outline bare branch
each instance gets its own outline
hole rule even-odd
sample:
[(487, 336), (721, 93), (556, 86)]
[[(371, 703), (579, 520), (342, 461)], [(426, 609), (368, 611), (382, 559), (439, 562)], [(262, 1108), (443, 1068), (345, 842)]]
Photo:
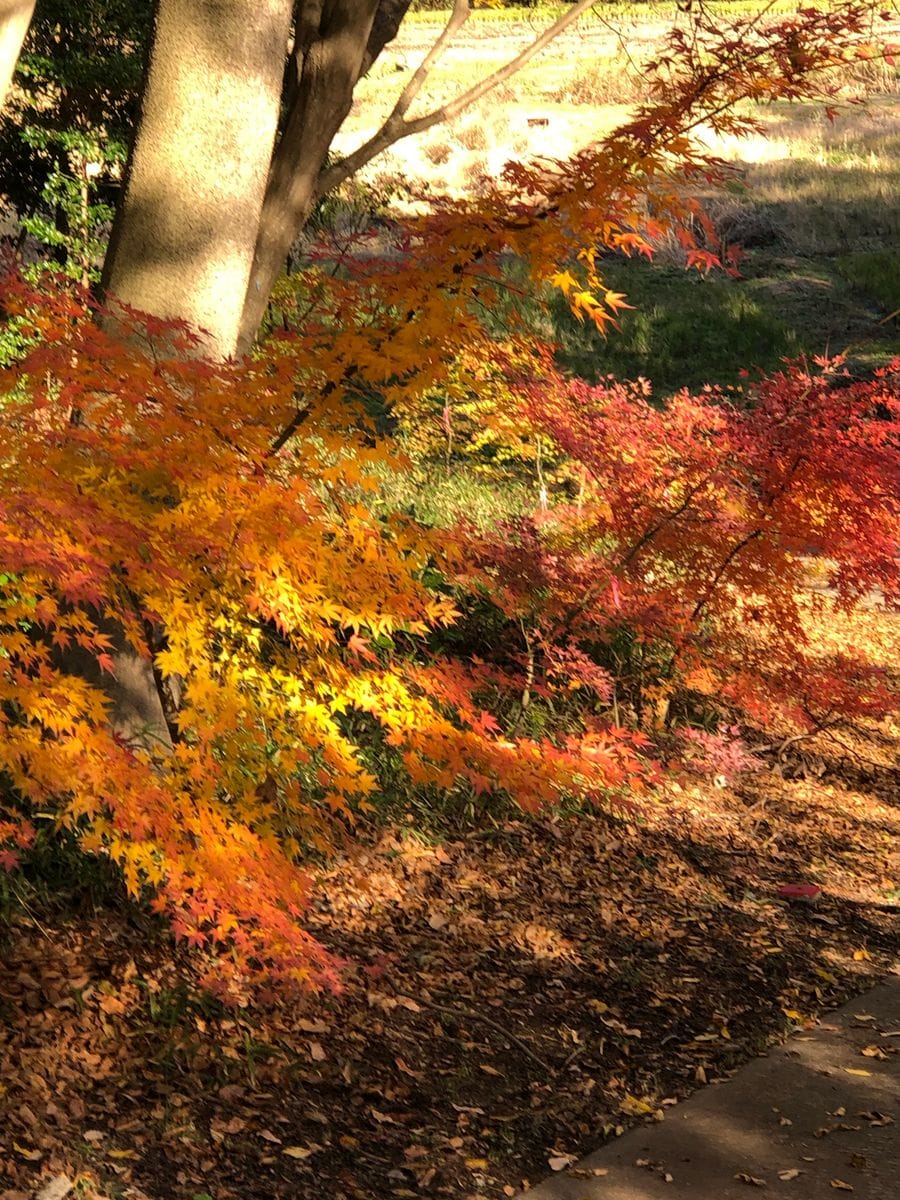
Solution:
[[(346, 180), (378, 154), (403, 138), (423, 131), (445, 121), (451, 120), (521, 69), (541, 50), (570, 25), (593, 4), (595, 0), (579, 0), (512, 60), (452, 100), (429, 113), (412, 120), (406, 120), (403, 115), (425, 78), (417, 79), (425, 68), (425, 74), (466, 17), (456, 18), (461, 4), (459, 0), (447, 26), (439, 39), (428, 53), (384, 124), (369, 140), (345, 158), (322, 172), (316, 188), (317, 195), (322, 196)], [(404, 107), (400, 107), (413, 84), (415, 89)], [(468, 3), (464, 4), (468, 16)]]
[(432, 66), (439, 58), (458, 30), (468, 18), (471, 10), (468, 0), (455, 0), (454, 7), (448, 22), (440, 36), (431, 47), (407, 84), (387, 120), (386, 125), (404, 118), (412, 102), (418, 94), (428, 75)]

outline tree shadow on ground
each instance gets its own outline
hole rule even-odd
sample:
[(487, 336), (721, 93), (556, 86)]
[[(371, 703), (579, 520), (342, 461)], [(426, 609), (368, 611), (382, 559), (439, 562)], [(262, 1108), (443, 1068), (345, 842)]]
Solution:
[[(246, 1200), (319, 1193), (346, 1200), (414, 1194), (495, 1196), (546, 1175), (548, 1155), (586, 1151), (705, 1081), (720, 1078), (794, 1026), (867, 986), (896, 957), (897, 913), (872, 906), (871, 876), (900, 871), (900, 812), (880, 794), (855, 795), (818, 780), (787, 780), (770, 773), (759, 777), (766, 790), (765, 829), (748, 813), (754, 797), (688, 780), (618, 817), (603, 813), (528, 819), (510, 814), (493, 839), (480, 831), (429, 843), (409, 832), (382, 835), (327, 871), (310, 917), (311, 930), (347, 961), (343, 994), (260, 1010), (223, 1012), (193, 996), (170, 948), (109, 913), (77, 925), (23, 915), (12, 928), (0, 987), (6, 1002), (7, 1136), (2, 1153), (18, 1187), (38, 1170), (11, 1143), (73, 1158), (105, 1179), (139, 1187), (147, 1196), (239, 1195)], [(813, 864), (827, 894), (817, 909), (795, 908), (777, 899), (776, 884)]]

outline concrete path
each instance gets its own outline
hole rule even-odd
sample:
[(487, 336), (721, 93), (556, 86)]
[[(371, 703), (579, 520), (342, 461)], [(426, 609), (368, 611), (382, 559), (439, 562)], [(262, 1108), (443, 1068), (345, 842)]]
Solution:
[(633, 1130), (575, 1166), (556, 1175), (526, 1193), (527, 1200), (750, 1200), (753, 1195), (789, 1200), (834, 1200), (846, 1194), (856, 1200), (900, 1200), (900, 975), (825, 1018), (815, 1030), (796, 1034), (783, 1045), (743, 1067), (728, 1081), (703, 1088), (686, 1101), (669, 1109), (663, 1122)]

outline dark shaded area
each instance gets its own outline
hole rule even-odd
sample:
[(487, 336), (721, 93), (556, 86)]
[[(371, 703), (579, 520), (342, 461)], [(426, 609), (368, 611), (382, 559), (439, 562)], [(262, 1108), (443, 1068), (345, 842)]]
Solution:
[[(131, 139), (152, 20), (153, 0), (82, 0), (76, 6), (68, 0), (38, 0), (33, 20), (15, 76), (18, 97), (12, 97), (6, 119), (0, 126), (0, 190), (21, 216), (41, 208), (41, 193), (57, 160), (65, 161), (65, 153), (52, 136), (60, 132), (94, 136), (104, 145), (118, 145), (123, 153)], [(108, 177), (99, 184), (100, 198), (112, 202), (119, 191), (115, 181)]]
[[(327, 875), (308, 917), (311, 930), (348, 961), (345, 994), (261, 1011), (218, 1012), (187, 985), (186, 961), (110, 913), (85, 926), (42, 921), (47, 936), (36, 934), (27, 914), (15, 918), (0, 988), (6, 1000), (9, 1138), (29, 1147), (39, 1134), (21, 1124), (23, 1103), (38, 1115), (39, 1128), (105, 1179), (138, 1187), (153, 1200), (202, 1194), (255, 1200), (320, 1195), (345, 1200), (415, 1195), (501, 1197), (505, 1188), (547, 1175), (549, 1157), (588, 1150), (706, 1080), (720, 1079), (789, 1030), (869, 986), (896, 958), (900, 913), (878, 887), (883, 876), (900, 874), (896, 780), (889, 764), (842, 782), (853, 756), (817, 743), (821, 780), (799, 779), (814, 752), (792, 748), (776, 772), (760, 771), (736, 794), (701, 785), (654, 799), (619, 819), (605, 814), (525, 818), (510, 811), (485, 828), (448, 832), (442, 841), (376, 833)], [(778, 902), (777, 886), (813, 874), (826, 893), (817, 909)], [(716, 1151), (731, 1175), (754, 1167), (725, 1144)], [(55, 1087), (58, 1118), (48, 1118), (33, 1077)], [(22, 1182), (40, 1169), (18, 1160), (2, 1135), (1, 1148)], [(828, 1124), (821, 1079), (807, 1089)], [(888, 1064), (859, 1057), (859, 1069), (881, 1071)], [(103, 1132), (99, 1142), (81, 1140), (90, 1129)], [(878, 1104), (860, 1091), (859, 1109)]]

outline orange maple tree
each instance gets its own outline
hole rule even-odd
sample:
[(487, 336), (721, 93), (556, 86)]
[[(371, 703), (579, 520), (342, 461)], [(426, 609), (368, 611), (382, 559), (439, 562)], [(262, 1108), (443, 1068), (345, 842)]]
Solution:
[[(704, 18), (691, 42), (676, 32), (658, 64), (655, 94), (630, 123), (568, 164), (512, 165), (475, 205), (444, 204), (400, 230), (389, 253), (355, 258), (351, 270), (301, 273), (275, 294), (283, 329), (248, 360), (216, 366), (196, 359), (188, 330), (117, 310), (114, 333), (85, 295), (8, 278), (3, 302), (27, 351), (1, 379), (5, 485), (0, 503), (0, 770), (3, 776), (2, 864), (11, 869), (42, 821), (70, 830), (84, 851), (113, 858), (133, 895), (144, 895), (209, 962), (209, 984), (234, 998), (266, 977), (305, 987), (337, 984), (335, 963), (301, 926), (310, 885), (301, 863), (355, 823), (380, 783), (352, 714), (366, 717), (413, 786), (505, 793), (527, 808), (569, 797), (621, 803), (655, 777), (644, 720), (651, 657), (654, 712), (681, 693), (716, 694), (734, 721), (779, 702), (793, 719), (817, 721), (826, 702), (837, 712), (882, 712), (894, 702), (889, 682), (846, 662), (805, 657), (798, 594), (804, 554), (827, 554), (842, 605), (876, 587), (896, 598), (897, 496), (897, 369), (859, 385), (796, 368), (754, 385), (736, 406), (714, 394), (677, 397), (663, 413), (650, 409), (640, 388), (611, 382), (595, 389), (559, 378), (549, 348), (489, 336), (477, 314), (503, 287), (503, 256), (515, 251), (538, 281), (562, 288), (576, 313), (606, 328), (624, 299), (602, 287), (600, 251), (649, 253), (661, 233), (677, 229), (692, 264), (704, 269), (730, 258), (697, 243), (689, 185), (726, 169), (691, 137), (700, 124), (738, 133), (751, 126), (733, 107), (741, 99), (815, 94), (807, 73), (868, 54), (864, 4), (829, 13), (811, 9), (774, 26), (738, 22), (724, 32)], [(429, 393), (453, 380), (503, 399), (481, 414), (499, 437), (545, 437), (579, 480), (580, 497), (487, 536), (462, 528), (450, 538), (373, 502), (381, 467), (396, 451), (359, 402), (373, 388), (396, 420), (414, 425)], [(169, 699), (167, 744), (115, 732), (103, 692), (65, 664), (74, 647), (114, 672), (117, 638), (147, 658)], [(452, 636), (461, 614), (486, 597), (523, 636), (518, 650), (478, 657)], [(540, 694), (589, 696), (565, 727), (526, 737), (513, 704)], [(623, 639), (641, 653), (616, 658)]]

